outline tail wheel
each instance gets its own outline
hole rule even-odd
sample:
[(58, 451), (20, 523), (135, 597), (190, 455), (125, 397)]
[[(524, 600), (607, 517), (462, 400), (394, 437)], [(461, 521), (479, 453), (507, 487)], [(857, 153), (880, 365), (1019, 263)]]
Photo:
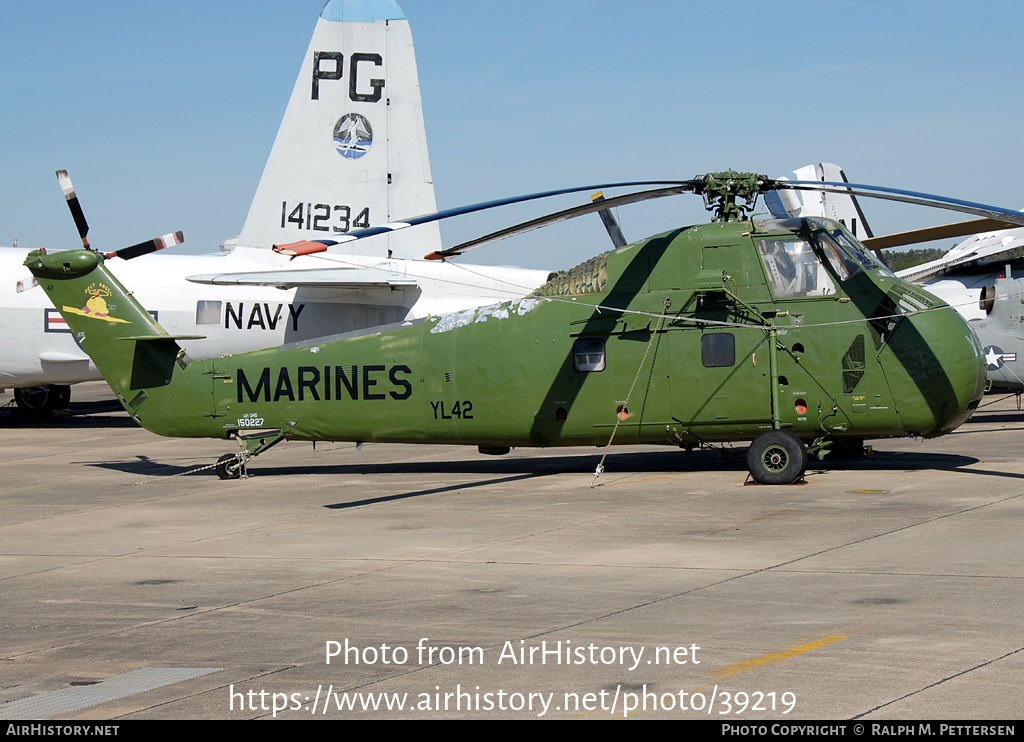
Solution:
[(762, 434), (752, 443), (747, 453), (747, 461), (749, 470), (754, 479), (761, 484), (791, 484), (800, 478), (806, 470), (808, 458), (806, 448), (801, 440), (792, 432), (784, 430), (773, 430)]
[(224, 454), (218, 461), (216, 467), (216, 472), (219, 478), (223, 480), (234, 479), (239, 479), (241, 476), (243, 465), (236, 454)]

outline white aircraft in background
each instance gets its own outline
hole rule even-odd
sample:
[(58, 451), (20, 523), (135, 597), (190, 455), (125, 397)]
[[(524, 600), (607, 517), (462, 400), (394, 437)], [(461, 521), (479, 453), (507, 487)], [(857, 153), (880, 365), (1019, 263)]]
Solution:
[[(855, 198), (838, 196), (820, 191), (807, 191), (783, 190), (769, 192), (766, 197), (767, 206), (776, 218), (794, 217), (823, 217), (832, 219), (841, 223), (861, 242), (874, 236)], [(848, 182), (844, 172), (838, 165), (827, 163), (819, 163), (797, 169), (794, 173), (797, 181), (839, 182)]]
[[(343, 244), (325, 246), (352, 229), (391, 222), (395, 218), (436, 211), (410, 26), (394, 0), (330, 0), (322, 9), (269, 158), (240, 235), (226, 242), (219, 255), (150, 255), (107, 264), (155, 314), (171, 335), (203, 337), (187, 341), (189, 355), (204, 358), (444, 313), (524, 296), (548, 279), (547, 271), (423, 261), (423, 256), (442, 248), (437, 224)], [(102, 379), (41, 290), (26, 290), (32, 278), (22, 264), (28, 250), (0, 247), (0, 344), (0, 389), (13, 388), (19, 407), (41, 410), (67, 406), (71, 383)], [(69, 181), (62, 183), (84, 243), (88, 228)], [(282, 254), (269, 248), (284, 245)]]

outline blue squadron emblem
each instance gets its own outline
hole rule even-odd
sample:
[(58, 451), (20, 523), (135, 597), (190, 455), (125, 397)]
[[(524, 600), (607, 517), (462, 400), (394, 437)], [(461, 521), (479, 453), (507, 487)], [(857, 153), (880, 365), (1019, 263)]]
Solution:
[(342, 117), (335, 125), (333, 135), (335, 147), (342, 156), (351, 159), (358, 159), (367, 153), (373, 144), (372, 128), (368, 120), (363, 115), (351, 113)]

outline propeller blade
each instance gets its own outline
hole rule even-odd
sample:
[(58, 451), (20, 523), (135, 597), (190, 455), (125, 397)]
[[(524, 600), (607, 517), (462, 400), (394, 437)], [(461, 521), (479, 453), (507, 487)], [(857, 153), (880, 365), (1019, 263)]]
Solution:
[(72, 215), (77, 229), (84, 246), (87, 249), (91, 249), (87, 237), (89, 227), (85, 217), (75, 190), (66, 170), (58, 170), (56, 173), (59, 183)]
[(591, 202), (519, 224), (461, 244), (456, 246), (429, 254), (425, 258), (429, 260), (441, 260), (463, 254), (469, 250), (556, 223), (621, 205), (660, 198), (683, 193), (694, 189), (695, 183), (675, 185), (671, 187), (650, 190)]
[(182, 231), (178, 231), (128, 247), (106, 255), (108, 258), (117, 256), (125, 260), (128, 260), (166, 248), (174, 245), (181, 244), (184, 240)]

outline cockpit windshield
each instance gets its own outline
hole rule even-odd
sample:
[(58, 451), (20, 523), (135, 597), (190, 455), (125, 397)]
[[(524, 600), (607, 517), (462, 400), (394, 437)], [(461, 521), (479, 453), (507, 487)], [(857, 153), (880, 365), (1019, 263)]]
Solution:
[(873, 272), (890, 278), (893, 274), (862, 244), (835, 221), (817, 218), (802, 219), (767, 220), (756, 225), (765, 230), (781, 229), (800, 233), (766, 238), (759, 241), (758, 246), (774, 295), (779, 298), (829, 296), (837, 293), (836, 285), (822, 263), (827, 261), (836, 277), (843, 282), (860, 273)]

